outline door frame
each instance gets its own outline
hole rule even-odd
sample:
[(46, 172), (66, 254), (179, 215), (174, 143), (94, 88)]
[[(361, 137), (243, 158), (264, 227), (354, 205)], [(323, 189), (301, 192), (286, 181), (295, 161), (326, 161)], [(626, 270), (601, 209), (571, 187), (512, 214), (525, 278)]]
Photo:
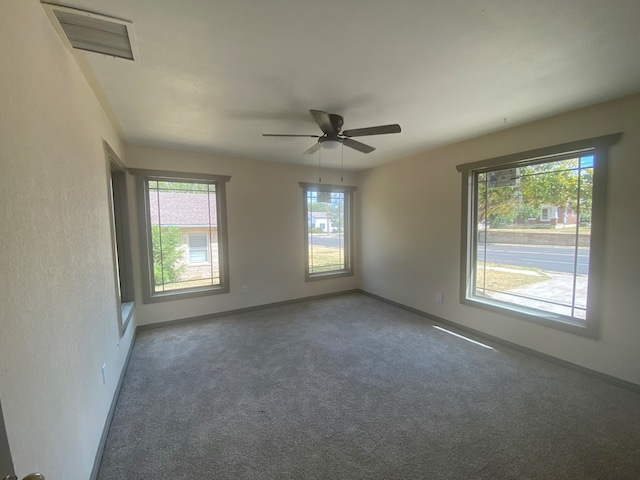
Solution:
[(1, 403), (0, 400), (0, 478), (3, 478), (7, 475), (15, 475), (14, 467), (8, 442), (5, 426)]

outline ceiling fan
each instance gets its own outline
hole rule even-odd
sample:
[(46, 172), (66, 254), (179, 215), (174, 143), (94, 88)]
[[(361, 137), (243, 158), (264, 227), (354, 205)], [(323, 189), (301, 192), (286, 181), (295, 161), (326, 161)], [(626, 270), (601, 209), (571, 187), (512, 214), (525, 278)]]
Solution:
[(333, 149), (343, 145), (354, 149), (366, 154), (375, 150), (375, 148), (360, 142), (352, 139), (351, 137), (355, 137), (397, 133), (401, 133), (401, 127), (397, 124), (384, 125), (341, 131), (344, 121), (343, 117), (336, 114), (332, 114), (317, 110), (310, 110), (310, 114), (323, 132), (323, 135), (287, 134), (263, 134), (263, 136), (272, 137), (301, 137), (318, 138), (317, 143), (303, 153), (307, 154), (311, 154), (317, 151), (321, 147), (328, 149)]

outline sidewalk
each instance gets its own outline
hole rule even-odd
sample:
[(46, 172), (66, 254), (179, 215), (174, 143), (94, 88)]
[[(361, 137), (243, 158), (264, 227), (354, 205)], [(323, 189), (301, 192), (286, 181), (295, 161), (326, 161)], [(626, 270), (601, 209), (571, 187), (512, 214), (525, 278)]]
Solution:
[[(558, 273), (547, 273), (549, 279), (541, 282), (516, 288), (504, 293), (492, 293), (488, 295), (491, 298), (521, 305), (571, 316), (571, 307), (554, 304), (557, 303), (568, 305), (572, 304), (573, 286), (574, 275)], [(576, 276), (576, 298), (575, 302), (577, 307), (586, 308), (586, 304), (588, 280), (588, 276)], [(576, 310), (572, 315), (577, 318), (585, 318), (585, 310)], [(529, 298), (525, 298), (515, 295), (520, 295), (548, 300), (548, 301), (541, 301)], [(550, 301), (556, 303), (548, 303)]]

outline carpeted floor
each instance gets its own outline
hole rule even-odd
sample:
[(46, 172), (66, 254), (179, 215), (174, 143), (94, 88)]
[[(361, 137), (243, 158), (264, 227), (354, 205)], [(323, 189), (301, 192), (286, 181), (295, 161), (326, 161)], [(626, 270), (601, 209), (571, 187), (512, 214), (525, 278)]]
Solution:
[(356, 293), (204, 321), (139, 332), (109, 433), (98, 480), (189, 479), (597, 479), (640, 479), (640, 395), (502, 347), (488, 349), (436, 329), (427, 319)]

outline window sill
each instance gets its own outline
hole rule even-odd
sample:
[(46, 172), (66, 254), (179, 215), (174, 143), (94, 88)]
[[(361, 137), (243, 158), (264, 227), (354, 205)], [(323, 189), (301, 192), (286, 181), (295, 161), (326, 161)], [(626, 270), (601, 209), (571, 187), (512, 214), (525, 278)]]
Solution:
[(570, 333), (594, 339), (598, 338), (597, 328), (591, 325), (588, 320), (582, 321), (550, 312), (509, 304), (494, 300), (483, 299), (476, 297), (461, 299), (461, 303), (470, 306), (518, 319)]
[(121, 304), (121, 337), (125, 333), (133, 314), (135, 307), (135, 301), (127, 302)]
[(229, 287), (223, 286), (214, 286), (216, 287), (197, 288), (157, 293), (150, 295), (145, 295), (144, 302), (145, 304), (187, 299), (211, 295), (230, 293)]
[(306, 281), (314, 281), (332, 278), (339, 278), (344, 277), (353, 276), (353, 271), (345, 270), (340, 271), (326, 272), (314, 274), (308, 274), (306, 277)]

